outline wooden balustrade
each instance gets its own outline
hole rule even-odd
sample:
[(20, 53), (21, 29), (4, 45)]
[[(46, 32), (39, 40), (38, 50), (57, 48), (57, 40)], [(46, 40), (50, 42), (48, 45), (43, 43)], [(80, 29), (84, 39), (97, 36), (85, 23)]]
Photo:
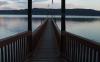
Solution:
[(66, 32), (66, 50), (65, 48), (66, 53), (65, 56), (66, 54), (66, 59), (70, 62), (100, 62), (100, 43), (98, 43), (94, 41), (86, 39), (76, 35)]
[(30, 37), (31, 33), (29, 32), (22, 32), (24, 33), (20, 33), (14, 36), (8, 37), (10, 38), (1, 39), (0, 42), (0, 62), (22, 62), (29, 53), (29, 52), (27, 47), (28, 41), (27, 39), (29, 35)]

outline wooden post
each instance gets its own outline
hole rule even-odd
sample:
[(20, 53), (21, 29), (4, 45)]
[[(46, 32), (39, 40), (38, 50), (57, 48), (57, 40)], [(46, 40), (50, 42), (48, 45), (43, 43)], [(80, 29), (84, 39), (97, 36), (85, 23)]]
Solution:
[(28, 0), (28, 31), (32, 31), (32, 0)]
[(66, 31), (65, 22), (65, 0), (60, 0), (62, 1), (61, 4), (61, 29), (62, 33), (64, 31)]
[(66, 49), (66, 33), (65, 20), (65, 0), (61, 0), (61, 46), (60, 50), (61, 52), (61, 56), (65, 57)]
[(28, 29), (29, 33), (31, 33), (30, 37), (29, 35), (27, 41), (28, 47), (28, 51), (29, 53), (32, 52), (32, 0), (28, 0)]

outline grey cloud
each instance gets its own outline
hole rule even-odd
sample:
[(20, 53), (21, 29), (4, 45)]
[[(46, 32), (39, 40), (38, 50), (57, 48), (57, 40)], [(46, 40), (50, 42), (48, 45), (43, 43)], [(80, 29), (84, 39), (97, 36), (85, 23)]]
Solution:
[(8, 2), (4, 1), (0, 1), (0, 6), (3, 5), (8, 4)]

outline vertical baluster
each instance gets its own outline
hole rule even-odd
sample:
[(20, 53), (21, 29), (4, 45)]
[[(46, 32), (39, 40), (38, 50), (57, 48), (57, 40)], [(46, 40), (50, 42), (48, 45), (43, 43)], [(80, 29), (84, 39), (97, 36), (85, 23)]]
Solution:
[(26, 57), (26, 37), (25, 35), (24, 42), (24, 57)]
[(100, 46), (98, 49), (98, 62), (100, 62)]
[(79, 54), (80, 50), (78, 40), (77, 42), (77, 62), (79, 61)]
[(85, 53), (86, 49), (84, 44), (83, 47), (83, 60), (81, 61), (85, 62)]
[(15, 62), (17, 62), (17, 41), (16, 39), (15, 46)]
[(76, 49), (77, 51), (76, 42), (76, 38), (74, 41), (75, 46), (74, 44), (75, 50), (75, 62), (77, 61), (77, 53)]
[(85, 59), (86, 55), (86, 48), (87, 48), (84, 44), (82, 47), (82, 62), (85, 62), (86, 58)]
[(70, 45), (71, 39), (69, 42), (69, 58), (70, 56), (70, 51), (71, 43)]
[(81, 56), (82, 60), (81, 62), (83, 62), (84, 58), (84, 45), (82, 43), (82, 50), (81, 48), (82, 52), (82, 58)]
[(79, 55), (80, 51), (80, 47), (79, 44), (80, 46), (79, 42), (77, 46), (78, 46), (78, 55), (77, 60), (78, 58), (77, 62), (79, 62)]
[(67, 57), (69, 57), (69, 38), (67, 41), (67, 46), (66, 44), (67, 48)]
[(89, 47), (87, 47), (86, 54), (86, 62), (90, 61), (89, 60)]
[(4, 62), (4, 57), (3, 46), (1, 49), (1, 62)]
[(22, 40), (23, 40), (21, 36), (20, 41), (20, 61), (22, 62), (22, 53), (23, 55), (22, 50)]
[(18, 40), (18, 50), (17, 48), (18, 52), (18, 62), (20, 62), (20, 46), (19, 48), (20, 44), (20, 42), (19, 44), (20, 40)]
[(21, 43), (22, 47), (22, 61), (24, 58), (24, 44), (23, 46), (24, 42), (24, 35), (22, 38), (22, 45)]
[(79, 43), (78, 46), (78, 62), (80, 62), (80, 58), (81, 52), (81, 47)]
[(65, 41), (67, 41), (67, 57), (71, 56), (69, 55), (70, 45), (70, 37), (67, 33), (67, 38), (69, 38)]
[(97, 58), (96, 62), (100, 62), (100, 51), (98, 47), (97, 49), (97, 55), (96, 60)]
[(74, 56), (75, 54), (74, 62), (76, 62), (76, 58), (77, 60), (76, 56), (77, 52), (76, 54), (76, 38), (74, 41), (74, 49), (75, 53)]
[(22, 44), (23, 48), (22, 46), (23, 50), (23, 57), (22, 55), (23, 59), (25, 59), (24, 52), (24, 47), (25, 37), (24, 35)]
[(71, 51), (72, 53), (71, 48), (72, 50), (71, 44), (72, 40), (70, 40), (69, 44), (70, 42), (69, 51), (69, 56), (71, 59)]
[(15, 57), (16, 59), (15, 54), (16, 54), (15, 51), (16, 53), (15, 48), (16, 50), (15, 45), (15, 41), (13, 44), (13, 51), (14, 55), (13, 53), (14, 62), (15, 62)]
[(25, 43), (25, 58), (27, 55), (27, 37), (26, 35), (25, 41), (24, 45)]
[(20, 45), (21, 49), (21, 62), (23, 59), (23, 37), (21, 37), (21, 47)]
[(29, 45), (28, 41), (28, 37), (30, 36), (27, 36), (26, 45), (26, 56), (27, 56), (29, 52), (28, 47), (28, 43)]
[(21, 46), (22, 40), (22, 36), (20, 39), (20, 62), (22, 61), (22, 44)]
[(18, 40), (16, 40), (16, 62), (18, 62)]
[(70, 53), (69, 49), (70, 51), (70, 39), (68, 42), (68, 57), (70, 57), (69, 51)]
[(94, 55), (93, 58), (93, 62), (96, 62), (96, 50), (94, 50), (93, 55)]
[(19, 44), (19, 61), (21, 62), (21, 39), (20, 37)]
[(71, 61), (72, 59), (72, 48), (73, 50), (72, 45), (72, 40), (71, 38), (70, 45), (70, 53), (69, 51), (70, 55)]
[(78, 62), (78, 43), (76, 39), (76, 62)]
[(92, 62), (92, 56), (93, 56), (92, 52), (92, 48), (90, 48), (90, 53), (89, 54), (90, 58), (89, 56), (89, 61)]
[(11, 55), (10, 52), (11, 54), (10, 47), (10, 43), (8, 46), (8, 62), (11, 62)]
[(73, 42), (71, 38), (71, 44), (70, 42), (71, 46), (70, 51), (71, 60), (73, 60), (72, 56), (73, 58)]
[(85, 54), (85, 62), (86, 62), (87, 58), (87, 47), (85, 45), (85, 51), (86, 49)]
[(7, 62), (7, 48), (6, 44), (4, 48), (5, 56), (5, 62)]
[(76, 39), (74, 40), (75, 44), (74, 47), (75, 45), (75, 62), (77, 62), (77, 40)]
[(68, 41), (66, 41), (66, 58), (68, 54), (67, 52), (68, 50), (67, 51), (68, 47)]
[(75, 51), (74, 50), (75, 46), (74, 48), (74, 42), (72, 38), (72, 61), (74, 62), (74, 58), (75, 58), (74, 53)]
[(13, 56), (13, 43), (11, 43), (11, 48), (10, 46), (11, 50), (11, 62), (13, 62), (14, 57)]
[(80, 44), (80, 54), (79, 58), (80, 56), (79, 61), (82, 62), (82, 44)]
[(96, 56), (97, 54), (96, 58), (96, 62), (100, 62), (100, 49), (98, 48), (97, 47), (97, 51)]
[(69, 56), (69, 47), (70, 49), (69, 44), (69, 39), (68, 42), (68, 58)]

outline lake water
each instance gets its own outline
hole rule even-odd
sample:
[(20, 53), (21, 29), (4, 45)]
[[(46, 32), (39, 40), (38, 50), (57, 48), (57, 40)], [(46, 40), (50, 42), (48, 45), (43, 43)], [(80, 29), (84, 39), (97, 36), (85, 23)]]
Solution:
[[(83, 18), (85, 17), (78, 17), (80, 18), (76, 17), (74, 18), (73, 16), (72, 18), (70, 17), (66, 19), (66, 31), (70, 32), (75, 34), (89, 39), (94, 40), (98, 42), (100, 42), (100, 37), (99, 39), (100, 35), (100, 18), (98, 17), (93, 17), (95, 18), (91, 17), (85, 18), (87, 17)], [(27, 21), (28, 23), (27, 18), (26, 16), (24, 17), (19, 17), (13, 16), (15, 17), (0, 16), (0, 39), (14, 35), (21, 32), (27, 31)], [(41, 24), (41, 19), (36, 20), (36, 18), (34, 21), (34, 18), (32, 24), (33, 28), (32, 27), (33, 31)], [(61, 21), (59, 20), (55, 20), (58, 22), (56, 22), (60, 29), (61, 29)]]
[[(11, 36), (17, 34), (21, 32), (27, 31), (28, 27), (28, 24), (27, 17), (0, 17), (0, 39)], [(32, 23), (33, 28), (31, 29), (35, 30), (41, 23), (41, 20), (34, 20)]]

